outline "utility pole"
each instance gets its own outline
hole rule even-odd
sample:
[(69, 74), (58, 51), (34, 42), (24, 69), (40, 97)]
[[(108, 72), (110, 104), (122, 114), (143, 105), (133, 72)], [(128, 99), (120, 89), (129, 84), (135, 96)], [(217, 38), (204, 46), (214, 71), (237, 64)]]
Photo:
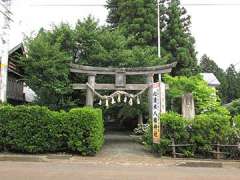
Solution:
[(160, 29), (160, 0), (157, 0), (157, 4), (158, 16), (158, 57), (161, 58), (161, 39), (160, 34), (161, 36)]
[(1, 28), (0, 41), (1, 46), (0, 53), (0, 103), (4, 103), (7, 102), (7, 89), (8, 63), (8, 59), (9, 41), (9, 37), (10, 23), (11, 17), (10, 19), (11, 11), (10, 13), (11, 0), (0, 0), (0, 6), (2, 6), (4, 10), (5, 11), (1, 11), (2, 14), (4, 18), (3, 27)]
[[(161, 34), (160, 19), (160, 0), (157, 0), (157, 9), (158, 13), (157, 11), (158, 19), (157, 17), (158, 23), (158, 27), (157, 25), (158, 33), (158, 57), (161, 58)], [(161, 82), (161, 74), (159, 74), (159, 82)]]
[[(166, 92), (166, 87), (165, 83), (162, 82), (162, 78), (161, 74), (159, 74), (158, 77), (160, 89), (160, 114), (164, 114), (166, 111), (166, 97), (165, 90)], [(161, 29), (160, 14), (161, 16), (160, 11), (160, 0), (157, 0), (157, 4), (158, 18), (157, 17), (158, 21), (158, 57), (161, 58)], [(161, 122), (159, 119), (159, 121), (161, 127)]]
[[(158, 27), (157, 25), (158, 33), (158, 57), (161, 58), (161, 36), (160, 21), (160, 0), (157, 0), (157, 12), (158, 10), (157, 14), (158, 18), (157, 17), (158, 23)], [(161, 74), (159, 74), (159, 82), (161, 82)]]

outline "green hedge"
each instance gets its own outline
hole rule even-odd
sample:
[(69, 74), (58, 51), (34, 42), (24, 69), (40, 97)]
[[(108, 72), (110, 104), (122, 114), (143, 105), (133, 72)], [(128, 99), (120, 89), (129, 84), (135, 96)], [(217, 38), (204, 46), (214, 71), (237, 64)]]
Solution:
[(6, 137), (6, 126), (9, 119), (10, 116), (11, 118), (12, 107), (7, 105), (3, 106), (4, 105), (0, 105), (0, 151), (3, 151), (5, 149)]
[(232, 128), (230, 121), (230, 116), (226, 116), (217, 114), (216, 113), (213, 113), (209, 114), (198, 115), (192, 123), (192, 125), (191, 142), (194, 143), (195, 147), (197, 153), (202, 155), (206, 157), (211, 156), (212, 156), (212, 153), (210, 153), (216, 149), (217, 148), (212, 145), (215, 144), (219, 144), (217, 143), (224, 144), (229, 144), (229, 143), (228, 139), (231, 132)]
[(46, 107), (34, 106), (18, 106), (14, 107), (10, 106), (0, 106), (0, 150), (3, 150), (13, 152), (34, 153), (55, 152), (64, 151), (78, 153), (82, 155), (94, 155), (100, 149), (103, 144), (103, 137), (104, 129), (101, 109), (83, 108), (74, 109), (69, 112), (56, 112), (48, 110)]
[[(204, 157), (208, 158), (214, 156), (211, 152), (216, 150), (216, 147), (214, 145), (219, 143), (225, 145), (237, 145), (240, 141), (240, 115), (231, 120), (230, 116), (215, 113), (211, 113), (199, 115), (193, 120), (187, 120), (178, 114), (170, 112), (165, 114), (161, 116), (161, 140), (159, 145), (152, 143), (152, 128), (150, 122), (150, 127), (147, 132), (144, 136), (144, 142), (152, 151), (157, 153), (161, 155), (171, 155), (172, 153), (171, 147), (169, 146), (172, 142), (173, 137), (176, 144), (192, 144), (192, 147), (178, 148), (176, 151), (186, 155), (184, 156)], [(221, 151), (225, 153), (226, 158), (236, 159), (240, 159), (240, 150), (236, 148), (227, 147), (225, 148), (221, 148)], [(234, 125), (231, 123), (234, 122)]]
[(81, 109), (73, 109), (69, 112), (66, 120), (65, 123), (67, 133), (67, 137), (68, 147), (71, 151), (80, 153), (83, 155), (93, 155), (98, 151), (99, 151), (104, 141), (104, 128), (102, 118), (102, 113), (100, 109), (94, 110), (96, 109), (88, 108), (85, 108)]
[[(158, 153), (160, 155), (170, 155), (172, 154), (171, 150), (172, 148), (168, 145), (171, 145), (172, 141), (173, 138), (176, 144), (181, 144), (188, 143), (188, 141), (190, 137), (190, 135), (188, 131), (188, 127), (190, 123), (180, 115), (176, 113), (172, 112), (170, 112), (160, 116), (161, 122), (161, 137), (160, 144), (153, 144), (152, 141), (152, 123), (150, 123), (150, 127), (147, 132), (144, 136), (144, 140), (146, 145), (151, 148), (151, 149), (154, 153)], [(190, 156), (188, 149), (180, 149), (180, 151), (188, 156)]]

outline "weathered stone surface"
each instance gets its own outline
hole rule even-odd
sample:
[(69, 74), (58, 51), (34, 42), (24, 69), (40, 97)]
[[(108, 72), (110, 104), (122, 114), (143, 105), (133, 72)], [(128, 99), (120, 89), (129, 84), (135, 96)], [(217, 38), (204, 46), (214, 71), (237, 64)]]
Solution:
[[(148, 85), (146, 84), (126, 84), (125, 87), (116, 87), (115, 84), (95, 84), (95, 85), (94, 89), (97, 90), (123, 90), (127, 91), (125, 90), (135, 91), (142, 90), (148, 87)], [(72, 84), (72, 88), (75, 90), (86, 90), (88, 88), (86, 84)]]
[(116, 73), (115, 82), (115, 86), (118, 87), (125, 87), (126, 85), (126, 74), (124, 73), (120, 73), (122, 72), (118, 73), (120, 72)]
[[(87, 90), (86, 103), (87, 106), (93, 106), (94, 98), (94, 94), (91, 89), (88, 88)], [(94, 89), (95, 85), (95, 75), (89, 75), (88, 78), (88, 84), (92, 86), (90, 87), (93, 87)]]
[(127, 76), (128, 75), (141, 75), (156, 74), (169, 73), (171, 72), (173, 67), (175, 67), (177, 63), (175, 61), (175, 63), (159, 66), (148, 67), (130, 68), (122, 68), (104, 67), (98, 67), (86, 66), (74, 64), (70, 64), (70, 71), (74, 73), (89, 74), (115, 74), (118, 72), (125, 72)]
[(182, 96), (182, 114), (184, 118), (189, 119), (194, 119), (195, 115), (195, 108), (194, 101), (192, 93), (188, 93)]

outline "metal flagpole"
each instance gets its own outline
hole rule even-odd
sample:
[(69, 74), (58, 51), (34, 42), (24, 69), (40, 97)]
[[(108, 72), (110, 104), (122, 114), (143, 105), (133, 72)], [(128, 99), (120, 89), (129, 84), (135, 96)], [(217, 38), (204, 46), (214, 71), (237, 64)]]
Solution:
[[(158, 19), (157, 17), (158, 21), (158, 28), (157, 26), (158, 30), (158, 57), (161, 58), (161, 34), (160, 30), (161, 32), (160, 25), (160, 0), (157, 0), (157, 6), (158, 14), (157, 12), (158, 16)], [(159, 74), (159, 82), (161, 82), (161, 74)]]
[(4, 7), (4, 12), (2, 13), (4, 17), (4, 20), (2, 29), (2, 33), (0, 39), (1, 49), (0, 54), (1, 52), (0, 57), (1, 62), (0, 65), (0, 102), (5, 103), (7, 100), (7, 84), (8, 66), (8, 58), (9, 40), (10, 21), (11, 20), (10, 17), (11, 13), (9, 9), (10, 9), (11, 4), (11, 0), (2, 0), (3, 3), (0, 4)]
[[(166, 87), (165, 83), (162, 82), (162, 77), (160, 73), (158, 79), (159, 79), (160, 91), (160, 114), (164, 114), (166, 111), (166, 95), (165, 93)], [(161, 29), (160, 24), (161, 26), (160, 17), (160, 0), (157, 0), (158, 10), (158, 57), (161, 58)]]
[(161, 58), (161, 39), (160, 34), (161, 36), (160, 31), (160, 0), (157, 1), (158, 16), (158, 57)]

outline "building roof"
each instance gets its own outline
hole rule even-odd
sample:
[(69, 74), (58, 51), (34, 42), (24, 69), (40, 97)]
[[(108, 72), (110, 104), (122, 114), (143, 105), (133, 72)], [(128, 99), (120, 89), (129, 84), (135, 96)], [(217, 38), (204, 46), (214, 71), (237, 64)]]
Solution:
[(8, 65), (8, 72), (12, 73), (20, 77), (24, 77), (20, 74), (22, 73), (20, 69), (19, 68), (17, 61), (19, 60), (18, 56), (17, 56), (19, 52), (22, 55), (24, 55), (25, 51), (23, 43), (20, 43), (8, 51), (9, 58)]
[(19, 49), (21, 49), (24, 53), (24, 47), (23, 43), (20, 43), (14, 47), (13, 48), (9, 50), (8, 54), (11, 55), (12, 54)]
[(221, 84), (214, 74), (212, 73), (202, 73), (200, 74), (204, 77), (202, 78), (207, 82), (209, 86), (216, 87), (220, 86)]

